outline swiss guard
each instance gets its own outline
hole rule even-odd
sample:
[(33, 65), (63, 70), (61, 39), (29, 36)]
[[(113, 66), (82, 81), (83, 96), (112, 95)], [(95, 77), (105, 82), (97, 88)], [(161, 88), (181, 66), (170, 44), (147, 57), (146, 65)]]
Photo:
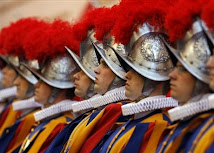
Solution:
[[(196, 146), (200, 138), (206, 131), (213, 119), (212, 103), (209, 102), (210, 97), (209, 90), (209, 70), (206, 66), (206, 63), (212, 53), (213, 45), (207, 34), (207, 29), (205, 26), (203, 21), (199, 19), (201, 13), (201, 9), (206, 2), (207, 1), (186, 1), (180, 0), (171, 7), (165, 22), (165, 26), (169, 33), (170, 40), (175, 42), (177, 45), (177, 49), (170, 47), (170, 49), (173, 54), (178, 60), (175, 70), (169, 74), (170, 80), (171, 96), (179, 102), (179, 106), (168, 111), (171, 121), (176, 122), (173, 126), (169, 128), (171, 131), (163, 140), (158, 148), (157, 152), (168, 152), (172, 153), (177, 152), (194, 152)], [(179, 13), (181, 17), (177, 18), (177, 13)], [(181, 22), (186, 24), (175, 24)]]
[[(90, 39), (96, 40), (93, 36), (94, 33), (91, 31), (86, 35), (86, 39), (85, 40), (81, 42), (80, 49), (80, 58), (76, 53), (70, 50), (75, 50), (74, 45), (70, 48), (66, 47), (67, 50), (75, 62), (78, 70), (78, 72), (73, 75), (74, 82), (75, 88), (75, 92), (74, 90), (75, 95), (81, 97), (83, 100), (76, 103), (72, 104), (72, 109), (73, 111), (78, 117), (75, 119), (60, 132), (53, 141), (50, 145), (46, 151), (47, 153), (50, 152), (59, 152), (61, 151), (68, 140), (70, 135), (69, 135), (74, 129), (86, 116), (90, 115), (93, 110), (94, 109), (91, 101), (95, 98), (102, 95), (97, 94), (94, 90), (94, 86), (95, 74), (94, 70), (98, 65), (98, 63), (96, 55), (93, 47), (90, 41)], [(74, 41), (75, 41), (79, 42), (77, 36), (75, 35)], [(79, 31), (80, 35), (83, 35), (84, 31)], [(78, 46), (76, 50), (78, 50), (79, 48)]]
[[(106, 139), (111, 133), (113, 131), (120, 125), (127, 121), (130, 117), (123, 117), (121, 113), (121, 105), (128, 102), (125, 93), (124, 86), (125, 80), (124, 82), (125, 77), (124, 76), (125, 72), (121, 66), (112, 48), (104, 44), (97, 42), (91, 42), (94, 47), (95, 51), (99, 64), (99, 66), (94, 69), (95, 74), (95, 83), (94, 88), (95, 92), (102, 95), (91, 100), (93, 108), (97, 110), (87, 117), (83, 119), (71, 134), (71, 135), (64, 149), (64, 152), (95, 152), (99, 151)], [(88, 24), (85, 21), (87, 30), (92, 30), (90, 26), (95, 24), (94, 23)], [(94, 16), (99, 14), (94, 13)], [(106, 55), (111, 54), (111, 57)]]
[[(121, 2), (121, 16), (117, 21), (113, 27), (111, 34), (115, 37), (115, 41), (126, 45), (119, 48), (121, 49), (113, 47), (122, 66), (126, 71), (125, 75), (126, 79), (125, 93), (128, 98), (135, 101), (135, 103), (126, 104), (122, 106), (123, 116), (132, 115), (132, 119), (131, 119), (121, 126), (114, 132), (110, 136), (104, 144), (99, 152), (155, 152), (158, 145), (165, 133), (165, 130), (170, 123), (166, 109), (167, 108), (177, 106), (177, 101), (165, 96), (169, 89), (169, 84), (167, 80), (169, 80), (168, 74), (173, 70), (174, 66), (168, 48), (161, 39), (164, 35), (161, 30), (162, 25), (163, 23), (158, 22), (152, 16), (154, 9), (152, 3), (144, 3), (140, 6), (137, 4)], [(129, 14), (128, 11), (132, 12), (134, 16), (123, 16), (122, 11), (126, 8), (127, 11), (125, 15)], [(123, 37), (129, 29), (136, 29), (133, 34), (127, 33), (128, 36)], [(140, 12), (144, 19), (139, 19), (136, 14)], [(157, 14), (162, 20), (165, 18), (164, 14)], [(155, 9), (160, 10), (164, 8), (162, 5), (167, 3), (164, 3)], [(126, 50), (125, 54), (122, 54), (121, 50)], [(136, 20), (140, 23), (138, 24), (132, 21)], [(132, 11), (131, 7), (138, 9)], [(148, 8), (147, 10), (141, 9), (144, 7)], [(124, 25), (122, 29), (118, 27)], [(129, 10), (130, 4), (132, 5)]]
[(69, 57), (64, 45), (70, 46), (71, 43), (69, 38), (71, 26), (68, 22), (60, 20), (56, 20), (48, 26), (48, 28), (42, 35), (35, 32), (32, 38), (35, 41), (31, 43), (34, 52), (26, 51), (30, 54), (32, 54), (31, 57), (38, 60), (41, 66), (39, 71), (32, 68), (25, 64), (22, 65), (32, 72), (39, 80), (35, 85), (35, 90), (34, 95), (35, 101), (43, 105), (43, 110), (34, 113), (34, 117), (37, 122), (23, 142), (19, 152), (44, 152), (59, 132), (69, 123), (75, 118), (71, 111), (70, 104), (76, 102), (74, 92), (74, 83), (71, 79), (73, 74), (77, 72), (73, 59)]
[[(210, 120), (211, 123), (212, 121), (212, 125), (209, 125), (211, 124), (207, 122), (209, 126), (207, 126), (201, 136), (199, 133), (200, 139), (196, 139), (193, 141), (197, 142), (197, 146), (196, 144), (192, 150), (194, 151), (192, 152), (201, 152), (212, 153), (214, 149), (214, 143), (213, 139), (214, 129), (213, 120)], [(203, 6), (203, 11), (202, 9), (201, 17), (205, 23), (205, 24), (210, 30), (205, 31), (210, 39), (212, 44), (214, 44), (213, 33), (213, 28), (214, 26), (212, 18), (213, 14), (213, 7), (214, 1), (212, 0), (210, 0), (207, 4)], [(213, 53), (212, 55), (208, 61), (207, 64), (208, 69), (209, 67), (209, 77), (210, 79), (209, 84), (210, 88), (213, 92), (214, 88), (213, 79), (213, 64), (214, 60), (213, 57)], [(209, 107), (207, 107), (208, 111), (212, 111), (210, 110), (213, 109), (214, 105), (213, 95), (211, 95), (208, 99), (209, 103)]]
[[(16, 95), (17, 100), (12, 103), (12, 106), (14, 113), (20, 113), (20, 117), (10, 126), (5, 129), (0, 139), (1, 144), (0, 148), (2, 152), (16, 152), (19, 148), (24, 139), (30, 131), (34, 124), (35, 124), (35, 120), (33, 114), (38, 111), (41, 106), (35, 102), (33, 97), (34, 93), (34, 84), (38, 81), (31, 73), (19, 63), (24, 62), (31, 67), (38, 69), (38, 62), (36, 61), (27, 60), (25, 56), (24, 41), (24, 36), (26, 37), (33, 30), (37, 28), (44, 26), (45, 22), (37, 20), (36, 18), (27, 18), (18, 20), (16, 23), (9, 25), (13, 32), (7, 34), (11, 34), (10, 39), (13, 43), (5, 50), (7, 55), (6, 54), (7, 59), (10, 64), (16, 71), (18, 75), (14, 81), (14, 85), (17, 86), (17, 90)], [(10, 118), (13, 116), (9, 116), (10, 121), (16, 118)], [(21, 32), (24, 35), (20, 35)], [(25, 29), (28, 28), (28, 30)]]

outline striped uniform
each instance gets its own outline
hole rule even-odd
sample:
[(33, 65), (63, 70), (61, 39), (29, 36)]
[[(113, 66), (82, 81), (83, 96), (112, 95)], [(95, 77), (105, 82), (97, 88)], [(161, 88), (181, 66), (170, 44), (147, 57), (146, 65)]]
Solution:
[(114, 103), (110, 104), (103, 109), (102, 110), (98, 110), (94, 112), (89, 116), (83, 119), (77, 126), (72, 133), (64, 150), (64, 152), (74, 153), (78, 152), (85, 153), (93, 152), (97, 152), (102, 145), (111, 133), (121, 125), (130, 119), (130, 116), (124, 117), (122, 116), (122, 112), (121, 108), (122, 104), (126, 104), (128, 102), (117, 102), (119, 103)]
[(114, 153), (121, 152), (128, 153), (132, 152), (135, 153), (139, 152), (150, 153), (155, 152), (156, 149), (161, 139), (163, 138), (165, 130), (170, 123), (170, 121), (167, 115), (166, 111), (157, 110), (152, 112), (147, 115), (137, 119), (134, 119), (130, 120), (123, 125), (114, 132), (105, 143), (100, 151), (100, 152), (105, 153)]
[(40, 110), (41, 109), (36, 109), (38, 110), (33, 110), (33, 111), (24, 116), (23, 116), (17, 120), (16, 121), (13, 125), (7, 128), (6, 128), (4, 132), (0, 138), (0, 148), (1, 152), (17, 152), (18, 149), (19, 151), (20, 146), (24, 140), (25, 138), (29, 133), (31, 128), (36, 124), (36, 122), (33, 115), (36, 112)]
[(212, 118), (213, 112), (207, 112), (205, 113), (199, 114), (192, 117), (186, 120), (178, 122), (178, 123), (170, 127), (169, 130), (171, 130), (161, 143), (158, 148), (157, 153), (177, 153), (181, 152), (181, 153), (185, 152), (189, 152), (193, 150), (198, 144), (197, 145), (196, 140), (199, 140), (202, 135), (206, 132), (206, 130), (209, 126), (206, 125), (210, 124), (210, 119)]
[(6, 106), (1, 115), (0, 120), (0, 136), (2, 135), (6, 128), (7, 128), (13, 125), (17, 119), (21, 116), (22, 112), (23, 111), (14, 111), (13, 108), (12, 103), (17, 102), (14, 100), (13, 102)]
[(89, 112), (87, 112), (81, 115), (72, 121), (56, 136), (50, 145), (45, 152), (46, 153), (58, 153), (62, 150), (64, 145), (65, 145), (68, 140), (70, 135), (74, 129), (82, 120), (83, 119), (92, 113), (91, 112), (90, 110)]
[(25, 152), (31, 153), (40, 152), (44, 152), (56, 136), (64, 127), (74, 119), (73, 115), (69, 112), (68, 112), (61, 114), (56, 117), (54, 117), (44, 120), (36, 126), (37, 127), (31, 129), (31, 133), (26, 137), (19, 151), (21, 153), (27, 153)]

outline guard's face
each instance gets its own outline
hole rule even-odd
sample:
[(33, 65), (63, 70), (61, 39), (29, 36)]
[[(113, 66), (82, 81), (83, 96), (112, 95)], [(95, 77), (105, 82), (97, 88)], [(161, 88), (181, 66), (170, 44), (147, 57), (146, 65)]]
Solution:
[(48, 100), (51, 94), (52, 89), (53, 88), (44, 82), (40, 80), (34, 85), (35, 87), (35, 91), (34, 93), (35, 101), (41, 104), (43, 104), (43, 105), (48, 103)]
[(207, 67), (211, 69), (210, 70), (209, 76), (210, 80), (209, 84), (210, 88), (214, 91), (214, 55), (212, 56), (211, 56), (207, 63)]
[(96, 73), (95, 80), (94, 90), (99, 94), (103, 95), (103, 94), (107, 92), (110, 85), (114, 79), (116, 75), (115, 75), (105, 62), (102, 58), (100, 61), (100, 65), (99, 66), (95, 68), (94, 72)]
[(87, 96), (87, 92), (92, 82), (92, 81), (82, 70), (78, 72), (74, 75), (75, 91), (75, 95), (76, 95), (83, 98), (83, 97)]
[(30, 83), (25, 79), (21, 76), (20, 75), (15, 79), (14, 84), (16, 87), (17, 85), (17, 90), (16, 97), (19, 99), (23, 99), (27, 98), (27, 92), (30, 85)]
[(14, 84), (13, 83), (17, 76), (17, 74), (15, 70), (11, 67), (9, 66), (5, 66), (2, 70), (3, 76), (2, 81), (2, 85), (4, 88), (8, 88), (13, 86)]
[(132, 69), (131, 70), (127, 72), (125, 76), (127, 80), (126, 82), (125, 89), (126, 89), (125, 91), (125, 95), (131, 100), (135, 100), (139, 98), (141, 95), (142, 97), (142, 91), (144, 84), (144, 77), (142, 76), (138, 73)]
[(169, 75), (170, 79), (171, 97), (172, 97), (177, 100), (181, 105), (186, 103), (191, 97), (195, 86), (196, 80), (196, 78), (187, 71), (180, 62), (178, 62), (176, 67)]

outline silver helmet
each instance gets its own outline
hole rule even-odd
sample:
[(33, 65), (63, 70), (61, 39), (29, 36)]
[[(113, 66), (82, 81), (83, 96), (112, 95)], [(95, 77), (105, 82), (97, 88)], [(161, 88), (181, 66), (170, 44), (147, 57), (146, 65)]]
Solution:
[(10, 64), (15, 67), (19, 67), (20, 63), (20, 58), (17, 56), (7, 56), (6, 58), (9, 64)]
[(94, 38), (94, 33), (93, 31), (89, 31), (88, 36), (82, 43), (81, 41), (80, 48), (80, 57), (79, 57), (67, 47), (65, 47), (74, 60), (78, 66), (92, 81), (90, 87), (88, 88), (87, 95), (88, 97), (92, 97), (95, 93), (94, 88), (95, 74), (94, 70), (99, 64), (98, 60), (96, 56), (96, 54), (92, 45), (89, 39), (93, 39), (91, 40), (96, 41), (95, 36)]
[(154, 28), (147, 23), (146, 23), (141, 27), (139, 28), (138, 32), (134, 32), (132, 37), (130, 43), (128, 44), (130, 49), (128, 52), (128, 56), (124, 56), (119, 53), (118, 54), (121, 59), (129, 66), (144, 77), (154, 81), (164, 81), (169, 80), (168, 74), (172, 71), (174, 67), (168, 49), (160, 37), (164, 36), (164, 35), (160, 33), (154, 32)]
[(24, 67), (21, 63), (24, 63), (30, 67), (34, 69), (39, 69), (39, 66), (38, 61), (34, 60), (32, 61), (23, 59), (16, 56), (9, 56), (8, 55), (7, 60), (13, 67), (18, 73), (20, 75), (24, 78), (29, 82), (32, 84), (36, 84), (38, 80), (37, 79), (28, 69)]
[[(206, 25), (204, 21), (199, 19), (198, 19), (200, 23), (204, 33), (205, 33), (205, 37), (206, 37), (209, 48), (209, 49), (213, 51), (214, 45), (214, 31), (209, 29)], [(213, 52), (212, 53), (213, 55)]]
[(118, 58), (115, 53), (112, 47), (109, 46), (111, 45), (106, 45), (99, 43), (95, 43), (92, 41), (91, 40), (93, 47), (94, 45), (95, 52), (101, 56), (105, 62), (109, 67), (115, 74), (115, 75), (124, 80), (126, 80), (125, 77), (125, 73), (126, 73), (122, 66), (121, 65)]
[(209, 46), (208, 43), (207, 39), (209, 39), (204, 31), (203, 26), (202, 28), (201, 20), (196, 20), (193, 24), (191, 29), (187, 32), (183, 40), (179, 41), (178, 43), (177, 50), (169, 46), (170, 49), (175, 56), (190, 73), (198, 79), (203, 82), (208, 84), (209, 82), (209, 70), (206, 66), (207, 61), (211, 55), (212, 54)]
[(91, 42), (94, 48), (96, 55), (98, 59), (99, 62), (102, 57), (103, 59), (108, 66), (113, 72), (116, 76), (109, 86), (108, 89), (109, 90), (123, 86), (124, 86), (126, 78), (125, 77), (125, 71), (121, 65), (118, 58), (115, 53), (112, 47), (109, 46), (111, 45), (106, 45), (96, 42), (98, 43), (94, 43), (92, 40)]
[(49, 85), (55, 88), (62, 89), (74, 88), (74, 84), (72, 81), (70, 76), (76, 69), (76, 67), (73, 60), (69, 57), (66, 55), (63, 56), (59, 56), (53, 59), (47, 61), (41, 69), (41, 71), (36, 71), (36, 70), (29, 67), (28, 65), (24, 64), (23, 65), (28, 69), (36, 76), (43, 81)]
[[(17, 69), (18, 73), (28, 81), (32, 84), (36, 84), (38, 81), (36, 77), (25, 67), (20, 63), (20, 65)], [(25, 65), (30, 65), (28, 66), (34, 69), (39, 70), (39, 65), (37, 60), (32, 60), (34, 61), (26, 60), (28, 61), (22, 61), (27, 64)]]
[(95, 74), (94, 70), (99, 64), (98, 60), (96, 56), (96, 54), (92, 45), (89, 39), (89, 38), (94, 40), (92, 41), (96, 41), (94, 37), (93, 38), (93, 33), (89, 35), (89, 36), (86, 40), (81, 43), (80, 50), (80, 57), (74, 53), (67, 47), (65, 47), (74, 60), (83, 72), (90, 78), (94, 81), (95, 79)]
[(16, 72), (30, 83), (28, 88), (27, 91), (26, 96), (31, 97), (33, 96), (34, 92), (34, 86), (32, 86), (38, 82), (38, 81), (36, 77), (26, 68), (21, 64), (22, 62), (26, 63), (29, 67), (36, 69), (40, 69), (39, 68), (38, 62), (34, 60), (34, 61), (27, 60), (23, 58), (15, 56), (7, 56), (7, 60), (10, 65), (12, 65), (12, 66), (16, 71)]

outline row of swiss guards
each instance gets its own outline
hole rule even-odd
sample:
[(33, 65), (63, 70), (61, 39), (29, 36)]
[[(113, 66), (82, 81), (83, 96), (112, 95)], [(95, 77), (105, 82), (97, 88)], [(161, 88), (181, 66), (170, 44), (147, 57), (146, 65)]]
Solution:
[(159, 0), (155, 2), (148, 0), (123, 0), (119, 3), (111, 7), (89, 8), (77, 22), (73, 23), (59, 19), (52, 21), (34, 17), (22, 18), (1, 29), (0, 36), (0, 65), (3, 76), (1, 81), (0, 100), (0, 153), (118, 153), (209, 153), (214, 152), (214, 94), (214, 60), (213, 56), (214, 42), (213, 32), (214, 28), (214, 20), (212, 19), (214, 11), (214, 0)]

